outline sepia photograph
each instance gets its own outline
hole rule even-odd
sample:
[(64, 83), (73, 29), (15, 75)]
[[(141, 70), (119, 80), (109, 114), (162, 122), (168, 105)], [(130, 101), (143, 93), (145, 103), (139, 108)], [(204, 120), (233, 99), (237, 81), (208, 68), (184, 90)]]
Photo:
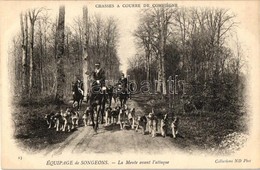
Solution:
[(259, 91), (259, 41), (260, 1), (254, 1), (47, 1), (1, 1), (0, 23), (1, 105), (1, 168), (6, 169), (187, 169), (210, 168), (223, 169), (253, 169), (260, 168), (259, 144), (260, 140)]

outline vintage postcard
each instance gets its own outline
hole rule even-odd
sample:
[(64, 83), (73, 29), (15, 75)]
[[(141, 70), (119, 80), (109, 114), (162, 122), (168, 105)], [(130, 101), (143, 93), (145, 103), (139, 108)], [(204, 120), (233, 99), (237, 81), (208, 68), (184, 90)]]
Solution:
[(103, 1), (28, 1), (0, 1), (1, 103), (1, 169), (188, 169), (260, 169), (260, 153), (259, 75), (260, 1)]

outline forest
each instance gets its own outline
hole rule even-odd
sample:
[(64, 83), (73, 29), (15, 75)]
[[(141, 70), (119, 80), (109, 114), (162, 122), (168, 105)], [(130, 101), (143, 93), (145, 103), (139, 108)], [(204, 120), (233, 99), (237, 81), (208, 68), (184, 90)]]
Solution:
[[(230, 9), (218, 8), (188, 7), (158, 7), (145, 8), (138, 10), (137, 27), (129, 28), (133, 37), (136, 48), (136, 54), (128, 58), (119, 55), (120, 38), (125, 35), (120, 31), (120, 19), (115, 16), (104, 15), (90, 12), (87, 6), (81, 6), (82, 13), (73, 19), (72, 24), (66, 24), (66, 10), (70, 7), (61, 5), (54, 18), (49, 9), (43, 7), (28, 9), (20, 13), (19, 22), (19, 30), (13, 37), (9, 50), (9, 70), (11, 82), (13, 101), (16, 105), (13, 109), (14, 137), (29, 150), (54, 150), (60, 144), (64, 144), (62, 149), (66, 150), (73, 147), (79, 147), (79, 151), (89, 153), (85, 148), (97, 153), (112, 152), (118, 152), (117, 147), (121, 148), (127, 152), (131, 145), (135, 146), (137, 152), (143, 149), (156, 152), (166, 147), (171, 152), (172, 146), (187, 151), (203, 149), (211, 153), (230, 153), (241, 148), (246, 141), (248, 132), (247, 126), (248, 122), (246, 84), (248, 76), (247, 55), (245, 48), (240, 41), (236, 30), (241, 26), (235, 14)], [(72, 91), (72, 84), (78, 78), (83, 80), (85, 97), (89, 86), (90, 76), (96, 62), (100, 62), (105, 71), (106, 79), (110, 81), (118, 80), (121, 75), (121, 59), (127, 59), (128, 63), (126, 75), (132, 98), (127, 98), (126, 105), (133, 110), (136, 109), (136, 119), (141, 116), (148, 117), (153, 110), (158, 121), (162, 120), (164, 114), (169, 114), (169, 124), (176, 115), (180, 120), (179, 126), (180, 136), (176, 139), (161, 137), (158, 129), (156, 138), (151, 139), (149, 135), (142, 135), (132, 130), (121, 130), (117, 122), (113, 125), (100, 127), (98, 137), (93, 137), (92, 127), (84, 127), (82, 119), (89, 105), (84, 101), (78, 115), (80, 122), (77, 130), (70, 132), (58, 133), (53, 129), (48, 129), (44, 116), (72, 106), (70, 102), (73, 98)], [(109, 106), (114, 107), (118, 103), (114, 102)], [(147, 147), (147, 141), (154, 141)], [(108, 148), (108, 141), (113, 141)]]
[[(12, 75), (13, 93), (16, 99), (30, 100), (50, 98), (56, 101), (61, 101), (72, 98), (72, 83), (78, 78), (84, 81), (89, 81), (90, 72), (94, 70), (94, 63), (102, 61), (101, 65), (106, 71), (107, 77), (112, 80), (117, 79), (120, 75), (119, 70), (120, 62), (118, 57), (117, 50), (119, 36), (117, 19), (113, 17), (104, 17), (98, 14), (88, 15), (88, 9), (85, 5), (82, 9), (82, 16), (75, 17), (71, 25), (65, 25), (65, 6), (59, 8), (59, 16), (53, 19), (49, 13), (49, 9), (45, 8), (39, 8), (29, 9), (20, 13), (20, 31), (13, 38), (10, 53), (11, 57), (9, 71)], [(87, 83), (83, 85), (87, 86)]]
[[(138, 26), (132, 33), (135, 38), (135, 43), (138, 49), (136, 55), (128, 59), (128, 66), (127, 75), (136, 86), (132, 94), (144, 92), (142, 85), (152, 89), (144, 90), (150, 94), (158, 94), (165, 99), (160, 102), (167, 103), (170, 109), (176, 106), (179, 112), (188, 112), (200, 110), (218, 112), (224, 111), (237, 112), (246, 112), (245, 99), (245, 84), (248, 73), (244, 52), (235, 29), (240, 26), (236, 19), (236, 15), (227, 9), (217, 8), (173, 7), (164, 7), (162, 8), (149, 8), (140, 10)], [(47, 97), (60, 101), (71, 98), (72, 83), (77, 78), (88, 81), (90, 73), (94, 68), (94, 63), (100, 60), (106, 72), (106, 77), (111, 81), (118, 79), (120, 75), (120, 62), (117, 50), (120, 36), (118, 26), (118, 19), (114, 17), (104, 17), (99, 14), (88, 15), (88, 9), (85, 5), (82, 9), (82, 16), (75, 17), (72, 25), (65, 25), (65, 7), (60, 7), (59, 16), (53, 19), (46, 8), (36, 8), (21, 12), (20, 17), (20, 32), (13, 37), (10, 54), (14, 60), (10, 60), (10, 64), (15, 68), (10, 70), (13, 80), (13, 93), (17, 99), (39, 99)], [(83, 83), (86, 90), (89, 83)]]
[[(179, 112), (187, 112), (200, 110), (217, 112), (226, 111), (234, 112), (245, 111), (245, 84), (247, 76), (245, 55), (240, 41), (237, 36), (236, 29), (240, 25), (236, 20), (236, 15), (227, 9), (215, 8), (197, 8), (193, 7), (169, 8), (153, 8), (145, 9), (140, 12), (139, 24), (137, 28), (133, 33), (140, 52), (133, 58), (128, 60), (129, 67), (128, 73), (137, 84), (149, 84), (153, 91), (166, 97), (170, 108), (181, 104), (183, 109)], [(174, 83), (169, 84), (170, 81)]]

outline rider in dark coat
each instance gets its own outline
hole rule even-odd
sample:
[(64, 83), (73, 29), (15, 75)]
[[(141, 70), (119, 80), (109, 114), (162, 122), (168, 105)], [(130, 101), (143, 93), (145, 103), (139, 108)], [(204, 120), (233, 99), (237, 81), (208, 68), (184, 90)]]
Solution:
[[(74, 82), (74, 87), (78, 89), (79, 92), (83, 95), (84, 95), (84, 92), (83, 81), (78, 77), (75, 83)], [(74, 92), (73, 91), (73, 93), (74, 93)]]
[(121, 85), (121, 93), (127, 95), (125, 96), (129, 97), (128, 90), (128, 81), (126, 77), (124, 76), (124, 72), (123, 74), (122, 72), (121, 77), (118, 81), (118, 84)]
[(95, 65), (95, 69), (93, 73), (91, 74), (93, 74), (93, 78), (94, 80), (93, 85), (101, 85), (101, 87), (105, 86), (105, 71), (101, 68), (100, 67), (100, 63), (96, 63)]
[(123, 74), (122, 72), (121, 77), (118, 81), (118, 85), (119, 83), (122, 87), (122, 89), (126, 90), (127, 88), (128, 82), (127, 78), (124, 77), (124, 72)]

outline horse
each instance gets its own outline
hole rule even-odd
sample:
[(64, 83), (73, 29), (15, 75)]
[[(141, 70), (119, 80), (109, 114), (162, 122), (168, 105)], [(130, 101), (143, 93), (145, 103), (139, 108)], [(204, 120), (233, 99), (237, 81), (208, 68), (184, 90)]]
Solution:
[(128, 93), (127, 88), (123, 88), (121, 84), (117, 84), (116, 86), (115, 84), (115, 88), (114, 92), (115, 90), (115, 97), (116, 95), (115, 100), (116, 102), (116, 98), (119, 98), (121, 108), (122, 107), (126, 104), (126, 102), (129, 96)]
[(95, 132), (97, 132), (99, 120), (98, 120), (100, 115), (101, 117), (101, 124), (103, 124), (104, 120), (103, 116), (104, 114), (105, 108), (105, 104), (107, 99), (106, 94), (106, 89), (105, 85), (103, 88), (100, 84), (93, 83), (92, 85), (92, 89), (89, 92), (87, 97), (88, 99), (89, 104), (93, 109), (93, 110), (92, 114), (95, 114), (93, 115), (91, 115), (92, 123), (93, 128)]
[(82, 102), (84, 98), (84, 96), (80, 90), (76, 83), (74, 84), (73, 85), (73, 89), (72, 87), (73, 95), (73, 105), (72, 103), (73, 107), (76, 101), (77, 103), (77, 110), (79, 110), (82, 104)]
[(119, 100), (120, 100), (121, 107), (126, 104), (126, 102), (128, 98), (128, 94), (126, 88), (125, 90), (123, 89), (119, 96)]
[(109, 107), (111, 107), (113, 95), (115, 94), (113, 94), (114, 88), (112, 85), (110, 85), (106, 87), (106, 97), (108, 101), (109, 105)]

